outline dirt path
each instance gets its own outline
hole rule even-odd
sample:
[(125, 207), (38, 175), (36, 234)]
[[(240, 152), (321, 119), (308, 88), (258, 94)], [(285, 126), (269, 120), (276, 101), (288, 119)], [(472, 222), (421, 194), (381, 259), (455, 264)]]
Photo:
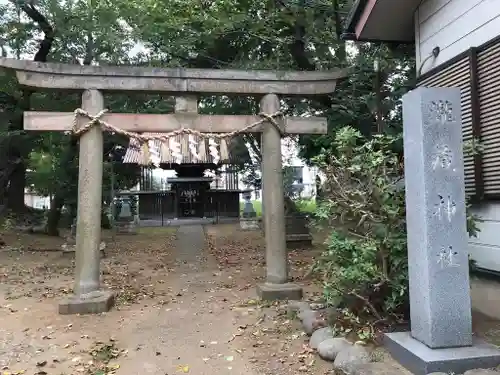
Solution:
[[(263, 249), (260, 234), (238, 232), (236, 226), (205, 227), (212, 241), (209, 252), (202, 227), (180, 227), (177, 233), (167, 228), (132, 236), (118, 236), (114, 242), (108, 238), (108, 253), (102, 264), (104, 283), (118, 293), (117, 307), (108, 313), (95, 316), (62, 316), (57, 314), (57, 300), (71, 291), (74, 262), (53, 251), (45, 252), (39, 251), (59, 248), (61, 240), (46, 244), (47, 239), (32, 236), (8, 239), (9, 247), (0, 250), (0, 368), (2, 374), (72, 375), (81, 373), (91, 375), (116, 374), (120, 375), (185, 373), (204, 375), (226, 374), (259, 375), (297, 374), (306, 371), (312, 375), (328, 374), (331, 367), (315, 358), (304, 346), (305, 338), (301, 335), (296, 322), (283, 314), (279, 306), (261, 306), (255, 300), (255, 285), (263, 274)], [(300, 268), (303, 260), (297, 258), (292, 268)]]
[(222, 288), (218, 285), (223, 280), (213, 259), (204, 252), (205, 242), (203, 227), (197, 226), (181, 226), (177, 233), (176, 259), (178, 266), (169, 278), (169, 286), (178, 293), (175, 305), (155, 310), (151, 309), (144, 312), (139, 319), (131, 319), (118, 337), (127, 340), (128, 354), (122, 361), (122, 368), (116, 374), (168, 374), (176, 371), (203, 375), (216, 374), (234, 374), (249, 375), (258, 374), (253, 369), (248, 357), (241, 351), (236, 351), (231, 341), (233, 333), (237, 331), (239, 325), (252, 323), (250, 317), (246, 319), (230, 307), (235, 298), (230, 289)]

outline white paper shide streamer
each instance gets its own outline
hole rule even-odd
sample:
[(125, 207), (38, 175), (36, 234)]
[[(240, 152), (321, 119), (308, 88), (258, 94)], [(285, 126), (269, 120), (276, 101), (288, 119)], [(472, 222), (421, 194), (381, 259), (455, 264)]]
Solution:
[(213, 138), (209, 138), (209, 152), (213, 159), (213, 163), (217, 165), (220, 160), (220, 157), (218, 149), (218, 146), (216, 142)]
[(177, 164), (181, 164), (183, 159), (181, 151), (181, 144), (174, 139), (175, 138), (170, 138), (169, 141), (169, 147), (171, 151), (171, 154)]
[(197, 143), (194, 136), (190, 134), (188, 138), (189, 148), (190, 151), (192, 156), (193, 156), (193, 161), (196, 162), (200, 159), (200, 157), (197, 151), (198, 147), (198, 141)]
[(211, 178), (215, 178), (216, 176), (215, 172), (211, 170), (205, 170), (204, 172), (204, 176), (207, 177)]
[(161, 160), (161, 156), (160, 149), (157, 144), (158, 143), (153, 140), (149, 140), (148, 143), (149, 153), (150, 159), (149, 157), (151, 164), (152, 164), (157, 167), (160, 167)]

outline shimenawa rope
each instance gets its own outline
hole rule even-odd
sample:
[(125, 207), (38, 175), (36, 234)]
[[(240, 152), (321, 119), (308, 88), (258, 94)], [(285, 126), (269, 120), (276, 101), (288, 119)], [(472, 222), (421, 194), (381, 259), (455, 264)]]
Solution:
[[(140, 134), (124, 130), (116, 127), (101, 119), (109, 110), (103, 110), (94, 116), (83, 109), (79, 108), (74, 111), (75, 116), (73, 122), (72, 129), (66, 133), (78, 137), (85, 133), (95, 126), (101, 126), (102, 130), (112, 133), (120, 134), (132, 139), (136, 140), (142, 144), (151, 140), (158, 140), (162, 142), (167, 142), (171, 138), (180, 135), (190, 134), (207, 139), (217, 139), (221, 140), (227, 138), (231, 138), (241, 133), (245, 133), (258, 126), (266, 122), (270, 123), (279, 131), (280, 135), (284, 136), (284, 131), (275, 119), (284, 115), (279, 111), (273, 114), (259, 113), (261, 120), (248, 125), (241, 129), (227, 133), (220, 134), (218, 133), (204, 133), (191, 129), (183, 127), (177, 130), (159, 135), (145, 134)], [(86, 117), (91, 121), (80, 127), (78, 125), (78, 117)]]

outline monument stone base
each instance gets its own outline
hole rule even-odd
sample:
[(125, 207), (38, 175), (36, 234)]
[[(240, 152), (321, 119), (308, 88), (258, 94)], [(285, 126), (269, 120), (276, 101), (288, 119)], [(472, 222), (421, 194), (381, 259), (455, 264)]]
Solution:
[(286, 237), (286, 243), (287, 249), (291, 249), (308, 248), (312, 247), (312, 243), (313, 237), (308, 233), (303, 233), (301, 234), (287, 234)]
[(138, 234), (138, 232), (137, 225), (135, 221), (118, 221), (115, 223), (115, 227), (116, 233), (123, 234), (129, 234), (134, 235)]
[(114, 305), (115, 297), (111, 291), (99, 291), (80, 296), (72, 296), (63, 301), (59, 305), (59, 314), (63, 315), (80, 314), (97, 314), (109, 311)]
[(261, 299), (266, 301), (285, 300), (301, 300), (303, 296), (303, 292), (302, 288), (298, 285), (292, 283), (276, 284), (269, 283), (265, 283), (257, 286), (257, 291), (258, 295)]
[[(62, 253), (63, 257), (74, 258), (76, 257), (76, 245), (74, 244), (67, 244), (67, 243), (62, 245)], [(100, 257), (105, 259), (106, 255), (105, 250), (106, 246), (106, 242), (102, 241), (99, 248), (100, 252)]]
[(247, 218), (241, 217), (240, 220), (240, 228), (245, 231), (253, 231), (260, 230), (259, 220), (256, 218)]
[(436, 372), (462, 374), (466, 371), (473, 369), (481, 369), (494, 368), (500, 364), (500, 351), (495, 346), (474, 338), (472, 346), (440, 349), (432, 349), (419, 341), (411, 337), (409, 332), (387, 333), (384, 338), (384, 343), (387, 349), (394, 359), (411, 372), (416, 375), (425, 375)]

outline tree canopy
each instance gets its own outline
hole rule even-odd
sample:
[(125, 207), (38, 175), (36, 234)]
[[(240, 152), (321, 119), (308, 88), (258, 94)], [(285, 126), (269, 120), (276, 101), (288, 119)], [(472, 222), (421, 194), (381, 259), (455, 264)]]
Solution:
[[(304, 136), (299, 139), (301, 157), (308, 161), (334, 146), (334, 130), (350, 124), (367, 136), (379, 130), (395, 134), (401, 131), (400, 96), (411, 85), (414, 73), (413, 46), (406, 46), (347, 42), (341, 39), (343, 25), (351, 2), (347, 0), (158, 0), (65, 0), (10, 0), (0, 6), (0, 50), (2, 55), (22, 59), (98, 65), (141, 65), (171, 67), (296, 70), (310, 71), (349, 67), (352, 74), (339, 84), (335, 93), (315, 98), (294, 99), (284, 98), (285, 113), (322, 115), (328, 118), (329, 134), (322, 136)], [(0, 112), (0, 147), (3, 156), (0, 160), (0, 201), (13, 210), (22, 210), (24, 206), (24, 186), (43, 194), (52, 196), (53, 222), (58, 220), (57, 212), (65, 204), (75, 204), (77, 176), (77, 142), (64, 135), (55, 133), (29, 134), (22, 132), (22, 112), (29, 109), (72, 111), (79, 106), (79, 95), (63, 93), (35, 93), (18, 87), (11, 72), (5, 71), (0, 76)], [(172, 110), (172, 98), (156, 95), (112, 94), (106, 98), (106, 105), (115, 112), (164, 112)], [(203, 97), (204, 111), (212, 113), (249, 113), (256, 110), (257, 98), (247, 97), (228, 98)], [(118, 189), (133, 186), (139, 177), (136, 167), (116, 163)], [(127, 140), (106, 134), (104, 154), (127, 144)], [(259, 153), (260, 139), (245, 135), (240, 142), (250, 144), (255, 154)], [(247, 162), (247, 175), (256, 167)], [(373, 68), (376, 61), (378, 72)]]

